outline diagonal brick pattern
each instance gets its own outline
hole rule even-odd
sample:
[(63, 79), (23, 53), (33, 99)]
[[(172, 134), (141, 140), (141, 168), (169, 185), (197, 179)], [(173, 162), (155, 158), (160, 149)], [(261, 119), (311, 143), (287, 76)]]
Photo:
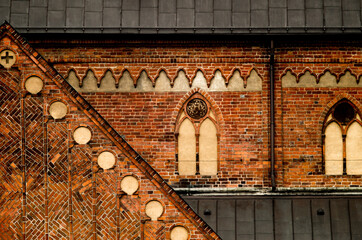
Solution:
[(129, 196), (123, 196), (120, 200), (120, 209), (119, 207), (120, 215), (120, 222), (119, 226), (120, 228), (120, 239), (128, 239), (126, 240), (136, 239), (134, 240), (140, 239), (140, 199)]
[(144, 226), (144, 240), (164, 240), (165, 238), (165, 225), (163, 222), (155, 221), (147, 221)]
[(68, 175), (68, 161), (67, 152), (68, 148), (67, 141), (67, 123), (56, 122), (58, 123), (49, 123), (47, 127), (48, 131), (48, 174), (49, 178), (48, 187), (48, 200), (49, 222), (49, 239), (55, 240), (68, 239), (69, 237), (69, 216)]
[(45, 214), (44, 203), (45, 199), (44, 168), (44, 152), (43, 140), (44, 136), (43, 121), (43, 99), (39, 97), (33, 97), (29, 98), (24, 98), (25, 134), (26, 141), (25, 146), (26, 179), (26, 188), (27, 192), (26, 199), (26, 239), (43, 239), (45, 235)]
[(18, 95), (13, 89), (8, 87), (3, 78), (0, 75), (0, 158), (0, 235), (0, 239), (22, 239), (22, 227), (21, 216), (22, 212), (21, 208), (22, 196), (22, 182), (21, 141), (21, 132), (20, 119), (21, 117), (20, 102)]
[(96, 215), (97, 215), (96, 219), (97, 223), (97, 239), (107, 240), (110, 239), (116, 239), (116, 209), (117, 203), (116, 199), (117, 179), (112, 169), (108, 172), (97, 173), (97, 211)]
[(91, 152), (91, 148), (87, 147), (81, 147), (75, 146), (72, 150), (71, 158), (72, 178), (72, 213), (73, 235), (74, 239), (91, 239), (93, 231), (92, 226), (92, 182), (92, 171)]

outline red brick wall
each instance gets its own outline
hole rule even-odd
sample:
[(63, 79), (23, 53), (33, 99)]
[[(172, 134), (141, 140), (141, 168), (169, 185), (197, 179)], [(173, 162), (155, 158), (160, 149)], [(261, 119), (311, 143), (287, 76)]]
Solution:
[[(245, 79), (253, 66), (263, 78), (263, 92), (207, 92), (220, 109), (223, 120), (220, 141), (220, 170), (218, 175), (209, 177), (195, 176), (184, 177), (175, 175), (175, 145), (174, 130), (177, 105), (186, 92), (150, 93), (82, 93), (86, 98), (126, 139), (172, 185), (178, 187), (270, 187), (269, 136), (269, 89), (267, 41), (239, 41), (233, 40), (199, 41), (124, 40), (119, 42), (110, 40), (102, 49), (97, 41), (79, 42), (75, 41), (68, 44), (45, 47), (41, 41), (33, 41), (44, 57), (52, 62), (64, 76), (70, 69), (75, 68), (81, 79), (85, 76), (87, 69), (93, 69), (99, 81), (107, 69), (114, 68), (113, 74), (117, 80), (121, 76), (122, 70), (127, 69), (136, 82), (141, 70), (145, 70), (153, 82), (156, 78), (159, 70), (164, 69), (172, 81), (177, 75), (177, 70), (182, 69), (191, 80), (198, 69), (202, 71), (209, 82), (215, 70), (219, 69), (227, 79), (236, 67)], [(328, 104), (340, 94), (349, 94), (360, 101), (360, 88), (281, 88), (281, 76), (289, 69), (299, 77), (307, 70), (318, 77), (328, 70), (340, 77), (347, 68), (359, 79), (361, 74), (361, 42), (346, 40), (329, 40), (312, 37), (300, 40), (295, 39), (276, 41), (276, 73), (276, 162), (278, 187), (345, 187), (362, 185), (359, 176), (344, 176), (340, 177), (324, 176), (321, 140), (321, 117)]]

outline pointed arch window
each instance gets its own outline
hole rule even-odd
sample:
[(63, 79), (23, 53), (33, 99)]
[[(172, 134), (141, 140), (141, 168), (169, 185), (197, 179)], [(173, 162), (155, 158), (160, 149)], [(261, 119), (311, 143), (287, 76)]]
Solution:
[(218, 170), (218, 158), (219, 152), (218, 148), (219, 136), (219, 130), (216, 116), (209, 102), (200, 93), (196, 93), (185, 102), (180, 111), (176, 123), (175, 135), (176, 137), (176, 166), (178, 174), (183, 175), (216, 175)]
[(331, 108), (324, 122), (323, 131), (323, 144), (325, 167), (325, 175), (362, 175), (362, 125), (361, 116), (356, 106), (346, 99), (342, 99)]

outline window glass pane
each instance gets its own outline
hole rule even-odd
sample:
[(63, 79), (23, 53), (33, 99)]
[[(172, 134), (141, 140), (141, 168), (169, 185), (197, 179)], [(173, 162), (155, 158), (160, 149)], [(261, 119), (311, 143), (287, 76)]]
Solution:
[(194, 175), (196, 172), (196, 142), (195, 129), (192, 123), (189, 119), (185, 119), (182, 123), (179, 130), (178, 143), (178, 171), (180, 175)]
[(359, 123), (355, 122), (348, 128), (346, 140), (346, 148), (347, 174), (351, 175), (356, 174), (354, 175), (359, 174), (358, 175), (362, 174), (362, 127)]
[(202, 124), (200, 128), (199, 148), (200, 156), (200, 174), (203, 175), (216, 175), (217, 173), (217, 130), (214, 124), (210, 119), (206, 119)]
[(342, 134), (341, 129), (337, 123), (333, 122), (334, 123), (329, 124), (326, 129), (325, 132), (325, 173), (328, 175), (342, 175), (343, 173), (343, 145)]

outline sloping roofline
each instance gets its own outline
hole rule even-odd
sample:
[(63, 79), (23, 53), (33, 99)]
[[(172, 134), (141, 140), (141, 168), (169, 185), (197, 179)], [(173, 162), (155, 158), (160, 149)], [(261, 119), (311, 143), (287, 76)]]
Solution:
[(35, 49), (31, 47), (27, 40), (20, 35), (9, 23), (6, 22), (0, 26), (0, 39), (6, 36), (12, 39), (19, 47), (44, 73), (48, 77), (53, 80), (56, 85), (64, 92), (71, 101), (89, 117), (93, 122), (123, 153), (168, 199), (171, 202), (188, 218), (207, 239), (221, 239), (210, 227), (207, 223), (196, 214), (192, 209), (143, 158), (124, 140), (118, 132), (114, 130), (110, 124), (70, 85), (54, 68), (50, 66), (47, 62)]

